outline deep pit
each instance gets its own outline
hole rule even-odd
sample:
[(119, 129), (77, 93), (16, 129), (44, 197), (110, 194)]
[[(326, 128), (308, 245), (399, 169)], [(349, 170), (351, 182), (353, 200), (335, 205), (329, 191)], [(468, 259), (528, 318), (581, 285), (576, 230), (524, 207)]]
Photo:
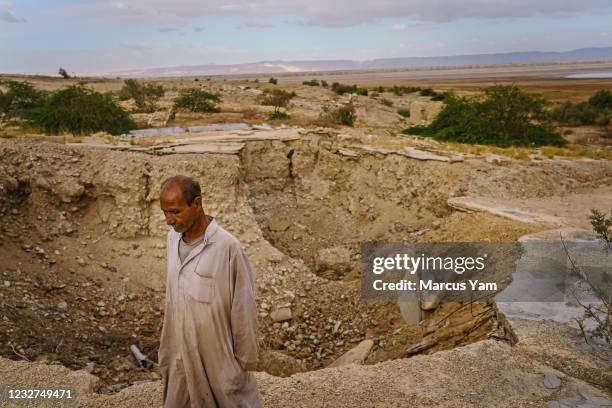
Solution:
[[(446, 304), (425, 314), (425, 321), (417, 327), (405, 324), (396, 303), (364, 302), (360, 297), (359, 243), (371, 240), (422, 242), (457, 241), (513, 242), (519, 237), (546, 227), (520, 223), (480, 213), (459, 212), (446, 205), (449, 197), (468, 195), (487, 195), (497, 198), (549, 196), (604, 177), (609, 168), (604, 163), (552, 161), (544, 163), (517, 162), (511, 167), (479, 160), (458, 162), (423, 161), (391, 153), (374, 153), (359, 149), (337, 134), (297, 133), (295, 139), (248, 141), (237, 154), (196, 153), (163, 155), (75, 145), (38, 144), (0, 140), (0, 257), (3, 261), (0, 297), (0, 355), (9, 358), (60, 364), (73, 369), (85, 369), (100, 378), (98, 392), (113, 392), (136, 382), (159, 379), (156, 369), (139, 369), (128, 348), (133, 343), (156, 362), (163, 311), (165, 268), (165, 225), (157, 201), (161, 180), (174, 173), (190, 174), (200, 179), (203, 189), (205, 210), (218, 218), (220, 224), (238, 237), (245, 246), (257, 278), (261, 356), (259, 369), (279, 376), (326, 367), (366, 338), (374, 342), (365, 364), (451, 348), (487, 338), (493, 333), (513, 342), (511, 329), (492, 303), (482, 302), (472, 305)], [(291, 319), (274, 322), (275, 310), (289, 307)]]

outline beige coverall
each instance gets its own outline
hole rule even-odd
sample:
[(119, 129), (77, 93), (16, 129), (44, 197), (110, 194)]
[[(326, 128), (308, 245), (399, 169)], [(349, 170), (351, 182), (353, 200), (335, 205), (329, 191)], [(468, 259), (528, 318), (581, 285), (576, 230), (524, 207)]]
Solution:
[(171, 229), (168, 234), (168, 265), (165, 313), (159, 351), (159, 364), (164, 384), (163, 400), (165, 408), (184, 407), (261, 407), (261, 401), (254, 375), (244, 369), (255, 365), (257, 358), (257, 309), (254, 296), (254, 285), (252, 272), (246, 256), (238, 240), (212, 220), (206, 229), (204, 242), (192, 250), (182, 265), (179, 257), (178, 246), (182, 235)]

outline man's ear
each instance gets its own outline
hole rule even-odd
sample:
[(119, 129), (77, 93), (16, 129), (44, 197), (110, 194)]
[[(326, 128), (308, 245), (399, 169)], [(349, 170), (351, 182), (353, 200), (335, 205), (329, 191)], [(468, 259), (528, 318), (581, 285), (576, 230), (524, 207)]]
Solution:
[(195, 208), (202, 207), (202, 197), (200, 196), (196, 196), (193, 201), (191, 205), (193, 207), (197, 207)]

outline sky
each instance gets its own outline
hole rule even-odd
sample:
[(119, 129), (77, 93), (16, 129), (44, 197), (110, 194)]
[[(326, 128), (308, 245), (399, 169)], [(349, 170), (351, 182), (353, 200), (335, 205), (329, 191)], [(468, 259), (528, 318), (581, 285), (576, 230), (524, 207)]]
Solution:
[(223, 2), (207, 0), (16, 0), (10, 1), (0, 0), (0, 73), (56, 74), (60, 66), (77, 75), (112, 72), (121, 70), (207, 64), (229, 64), (276, 60), (304, 60), (341, 59), (364, 60), (379, 58), (454, 55), (524, 51), (567, 51), (579, 48), (612, 46), (612, 0), (327, 0), (238, 0)]

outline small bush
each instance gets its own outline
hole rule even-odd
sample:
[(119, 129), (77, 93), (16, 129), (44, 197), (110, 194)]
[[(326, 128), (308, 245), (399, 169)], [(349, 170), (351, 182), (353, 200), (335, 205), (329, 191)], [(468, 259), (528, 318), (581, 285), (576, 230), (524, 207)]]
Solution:
[(376, 91), (379, 93), (384, 93), (385, 91), (385, 87), (381, 86), (380, 86), (376, 88)]
[(180, 91), (178, 96), (174, 100), (174, 109), (185, 109), (194, 112), (206, 112), (210, 113), (219, 112), (220, 110), (217, 104), (221, 101), (219, 95), (197, 88), (193, 88), (189, 89), (185, 89)]
[(377, 98), (381, 95), (378, 92), (374, 91), (375, 92), (370, 92), (369, 96), (372, 98)]
[(567, 102), (554, 108), (550, 113), (550, 118), (555, 121), (572, 126), (591, 125), (595, 124), (607, 128), (610, 124), (612, 120), (612, 92), (607, 90), (599, 90), (586, 101), (575, 103)]
[(60, 134), (64, 132), (69, 132), (75, 135), (81, 135), (101, 131), (105, 131), (114, 135), (122, 134), (135, 127), (127, 111), (117, 104), (110, 94), (103, 94), (78, 85), (74, 85), (53, 92), (46, 100), (43, 106), (34, 110), (29, 120), (31, 124), (48, 134)]
[(408, 118), (410, 117), (410, 110), (407, 108), (399, 108), (397, 111), (398, 114), (403, 117)]
[(278, 84), (278, 80), (276, 78), (272, 77), (270, 77), (268, 82), (271, 84), (276, 85)]
[(594, 95), (589, 98), (588, 103), (595, 108), (600, 110), (607, 109), (612, 110), (612, 91), (602, 89), (597, 91)]
[(119, 100), (127, 100), (132, 99), (135, 101), (138, 111), (143, 112), (154, 112), (156, 109), (156, 103), (158, 99), (164, 96), (165, 91), (162, 85), (151, 83), (144, 83), (135, 79), (128, 79), (124, 81), (124, 85), (119, 92)]
[(452, 94), (449, 92), (445, 92), (441, 93), (437, 93), (433, 96), (431, 98), (432, 101), (444, 101)]
[(357, 93), (355, 94), (366, 96), (368, 95), (368, 90), (365, 88), (360, 88), (355, 85), (347, 85), (335, 82), (331, 86), (331, 90), (339, 95)]
[(382, 104), (388, 107), (392, 107), (393, 106), (393, 102), (390, 100), (385, 98), (384, 97), (381, 101)]
[(276, 89), (266, 89), (263, 94), (259, 97), (259, 101), (262, 105), (269, 106), (274, 106), (274, 111), (269, 115), (270, 119), (284, 119), (288, 117), (287, 112), (283, 112), (279, 109), (288, 109), (291, 99), (296, 96), (295, 92), (291, 92), (280, 89), (274, 88)]
[(350, 103), (334, 108), (324, 107), (323, 112), (321, 116), (325, 119), (332, 121), (334, 123), (343, 125), (348, 126), (353, 126), (357, 117), (354, 105)]
[(495, 145), (502, 147), (515, 146), (538, 146), (547, 145), (562, 146), (567, 142), (545, 122), (533, 123), (544, 119), (544, 112), (545, 100), (541, 98), (524, 93), (515, 86), (504, 86), (498, 85), (484, 89), (485, 97), (468, 99), (451, 95), (447, 98), (445, 107), (429, 126), (417, 126), (405, 129), (403, 133), (429, 136), (441, 141), (452, 141), (461, 143)]
[(313, 79), (309, 81), (303, 81), (302, 85), (313, 86), (319, 86), (320, 84), (318, 80), (314, 79)]
[(420, 87), (416, 87), (396, 86), (394, 85), (392, 89), (391, 87), (391, 92), (398, 96), (402, 96), (406, 94), (409, 94), (417, 92), (421, 90), (421, 88)]
[(327, 88), (329, 85), (327, 81), (323, 80), (321, 82), (321, 86)]
[(431, 88), (424, 88), (426, 89), (421, 89), (419, 93), (422, 96), (428, 96), (432, 97), (437, 95), (437, 93)]

